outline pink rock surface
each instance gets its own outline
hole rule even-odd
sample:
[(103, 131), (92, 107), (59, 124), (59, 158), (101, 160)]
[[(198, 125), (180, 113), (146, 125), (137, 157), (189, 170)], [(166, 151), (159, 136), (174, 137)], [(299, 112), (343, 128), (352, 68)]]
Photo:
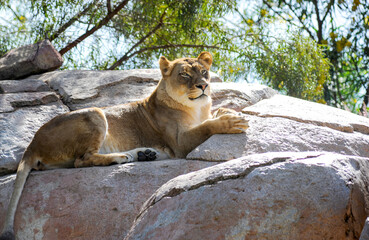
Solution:
[(358, 239), (363, 228), (366, 217), (369, 212), (369, 191), (366, 187), (369, 181), (369, 159), (328, 153), (271, 153), (253, 155), (243, 158), (237, 159), (175, 178), (163, 185), (144, 205), (139, 215), (129, 233), (125, 239), (172, 239), (210, 239), (214, 240), (233, 239)]
[[(177, 160), (168, 160), (153, 162), (143, 162), (105, 167), (98, 167), (74, 169), (60, 169), (41, 172), (33, 172), (29, 177), (18, 208), (15, 221), (15, 231), (18, 239), (122, 239), (130, 227), (142, 204), (157, 188), (170, 179), (179, 175), (214, 165), (214, 163), (197, 161)], [(15, 175), (0, 177), (0, 216), (4, 216), (13, 187)], [(0, 226), (2, 226), (4, 219), (0, 217)]]

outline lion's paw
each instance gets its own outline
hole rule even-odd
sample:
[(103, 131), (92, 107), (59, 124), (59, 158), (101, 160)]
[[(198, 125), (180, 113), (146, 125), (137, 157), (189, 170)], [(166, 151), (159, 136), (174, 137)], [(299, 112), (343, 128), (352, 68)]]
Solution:
[(152, 161), (156, 160), (158, 153), (153, 149), (149, 149), (149, 148), (144, 151), (138, 151), (137, 154), (138, 158), (136, 159), (139, 161)]
[(249, 126), (248, 122), (250, 122), (242, 116), (231, 114), (226, 114), (214, 119), (214, 121), (216, 129), (216, 133), (241, 133), (246, 131)]

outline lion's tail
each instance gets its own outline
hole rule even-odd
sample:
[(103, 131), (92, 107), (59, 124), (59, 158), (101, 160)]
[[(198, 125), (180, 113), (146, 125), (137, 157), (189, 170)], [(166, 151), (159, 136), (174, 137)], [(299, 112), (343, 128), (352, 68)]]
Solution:
[(13, 192), (8, 207), (8, 209), (2, 233), (0, 236), (0, 240), (13, 240), (15, 239), (14, 228), (14, 220), (15, 214), (19, 200), (21, 196), (22, 192), (23, 189), (28, 176), (32, 168), (29, 163), (32, 161), (27, 161), (24, 157), (19, 164)]

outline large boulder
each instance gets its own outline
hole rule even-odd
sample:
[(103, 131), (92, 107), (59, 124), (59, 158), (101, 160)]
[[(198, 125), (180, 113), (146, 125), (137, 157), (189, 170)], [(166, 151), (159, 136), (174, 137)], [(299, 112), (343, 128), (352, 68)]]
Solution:
[(369, 213), (369, 158), (358, 157), (327, 153), (307, 152), (309, 153), (273, 153), (252, 155), (224, 163), (174, 178), (158, 189), (143, 206), (139, 215), (125, 239), (148, 239), (152, 240), (171, 239), (359, 239), (365, 220)]
[(256, 153), (298, 151), (324, 151), (365, 157), (369, 157), (369, 119), (338, 109), (321, 104), (304, 101), (296, 98), (279, 95), (275, 95), (270, 98), (264, 100), (243, 109), (242, 111), (249, 120), (249, 128), (245, 134), (229, 135), (217, 135), (213, 136), (188, 154), (187, 159), (205, 159), (215, 161), (223, 161), (241, 157)]
[[(20, 201), (15, 220), (15, 232), (18, 240), (39, 239), (61, 240), (70, 239), (122, 239), (126, 234), (144, 202), (158, 188), (167, 181), (177, 176), (211, 166), (216, 163), (200, 161), (189, 161), (183, 160), (168, 160), (152, 162), (141, 162), (105, 167), (99, 167), (72, 169), (60, 169), (41, 172), (32, 172), (28, 179)], [(15, 179), (15, 175), (0, 177), (0, 216), (5, 215)], [(5, 218), (0, 217), (0, 230)]]
[(36, 74), (54, 70), (58, 68), (62, 65), (63, 61), (62, 57), (59, 53), (51, 44), (49, 40), (44, 40), (38, 43), (24, 46), (19, 48), (11, 50), (3, 56), (0, 60), (0, 80), (20, 79), (33, 74)]
[[(18, 239), (123, 239), (131, 227), (130, 235), (126, 239), (327, 239), (358, 239), (363, 228), (368, 215), (369, 137), (369, 120), (345, 111), (277, 94), (274, 90), (262, 85), (241, 83), (212, 83), (213, 112), (220, 107), (228, 107), (240, 111), (249, 121), (250, 128), (244, 134), (214, 135), (187, 155), (187, 160), (171, 160), (79, 169), (62, 169), (32, 173), (27, 181), (15, 222)], [(33, 76), (19, 81), (0, 81), (0, 175), (14, 172), (25, 148), (39, 127), (54, 116), (71, 110), (94, 106), (100, 107), (124, 103), (144, 98), (152, 92), (161, 77), (158, 69), (120, 71), (56, 71)], [(0, 176), (0, 216), (4, 216), (13, 186), (15, 175)], [(185, 173), (190, 173), (172, 180), (170, 179)], [(0, 228), (4, 219), (0, 217)], [(140, 207), (148, 199), (141, 211)]]

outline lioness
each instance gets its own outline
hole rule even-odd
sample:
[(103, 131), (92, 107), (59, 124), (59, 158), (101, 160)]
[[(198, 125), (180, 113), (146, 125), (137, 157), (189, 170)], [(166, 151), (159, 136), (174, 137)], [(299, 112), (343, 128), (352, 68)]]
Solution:
[(210, 78), (209, 70), (212, 63), (212, 55), (207, 52), (203, 52), (196, 58), (183, 58), (171, 61), (162, 56), (159, 61), (162, 78), (154, 92), (147, 98), (141, 101), (104, 108), (91, 108), (74, 111), (56, 117), (41, 127), (36, 133), (32, 141), (26, 150), (19, 165), (13, 193), (9, 205), (2, 234), (0, 239), (14, 239), (14, 217), (19, 199), (29, 172), (33, 169), (40, 170), (67, 167), (82, 167), (98, 165), (109, 165), (115, 163), (126, 163), (136, 161), (172, 158), (184, 158), (193, 149), (214, 134), (223, 133), (240, 133), (245, 131), (248, 126), (247, 120), (235, 114), (233, 110), (220, 109), (211, 117)]

